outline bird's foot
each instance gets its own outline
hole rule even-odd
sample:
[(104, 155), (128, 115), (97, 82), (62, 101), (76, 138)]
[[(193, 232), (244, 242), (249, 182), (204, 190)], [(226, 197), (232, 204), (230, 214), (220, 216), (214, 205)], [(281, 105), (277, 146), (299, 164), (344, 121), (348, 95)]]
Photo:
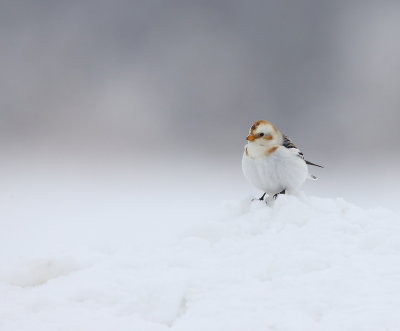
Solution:
[(276, 200), (278, 196), (278, 195), (283, 194), (287, 193), (286, 192), (286, 190), (282, 190), (281, 192), (277, 193), (274, 195), (273, 194), (273, 199)]
[(258, 198), (254, 198), (250, 200), (253, 201), (257, 200), (260, 201), (264, 201), (264, 198), (266, 194), (265, 192), (261, 197), (257, 199)]

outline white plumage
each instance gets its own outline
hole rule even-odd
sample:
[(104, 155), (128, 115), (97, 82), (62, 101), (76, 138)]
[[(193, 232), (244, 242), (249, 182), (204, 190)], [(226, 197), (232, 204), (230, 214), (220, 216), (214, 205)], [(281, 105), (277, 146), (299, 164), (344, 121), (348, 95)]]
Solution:
[(306, 163), (296, 154), (289, 149), (281, 146), (269, 156), (259, 157), (254, 159), (248, 156), (244, 153), (242, 161), (242, 167), (244, 175), (249, 182), (256, 187), (269, 195), (273, 195), (281, 192), (285, 190), (290, 191), (298, 189), (304, 182), (308, 175), (308, 171)]
[(242, 168), (244, 175), (249, 182), (257, 188), (270, 195), (276, 195), (282, 192), (289, 191), (295, 191), (303, 184), (308, 177), (316, 178), (309, 174), (307, 165), (302, 153), (295, 147), (295, 145), (274, 126), (270, 122), (264, 121), (257, 121), (252, 125), (248, 138), (247, 136), (248, 143), (246, 144), (242, 160)]

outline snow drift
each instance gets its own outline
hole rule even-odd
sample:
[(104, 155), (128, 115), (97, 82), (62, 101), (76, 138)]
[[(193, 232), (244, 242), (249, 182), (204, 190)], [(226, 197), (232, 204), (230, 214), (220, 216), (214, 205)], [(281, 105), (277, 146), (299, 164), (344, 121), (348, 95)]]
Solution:
[(72, 221), (60, 224), (44, 221), (28, 228), (22, 224), (8, 222), (1, 236), (3, 248), (0, 272), (0, 329), (4, 331), (61, 330), (135, 330), (139, 331), (178, 330), (192, 331), (295, 330), (352, 330), (400, 330), (400, 221), (396, 215), (383, 209), (363, 210), (340, 199), (323, 199), (301, 196), (281, 196), (271, 207), (260, 201), (233, 201), (225, 203), (222, 217), (191, 221), (193, 212), (178, 220), (171, 215), (150, 224), (146, 231), (141, 231), (137, 224), (146, 222), (144, 217), (122, 222), (115, 218), (96, 219), (92, 222)]

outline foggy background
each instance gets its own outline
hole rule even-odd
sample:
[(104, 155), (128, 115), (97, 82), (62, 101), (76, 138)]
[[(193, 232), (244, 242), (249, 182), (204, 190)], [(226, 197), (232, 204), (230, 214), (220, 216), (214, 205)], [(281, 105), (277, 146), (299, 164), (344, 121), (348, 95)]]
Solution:
[[(328, 330), (399, 330), (400, 158), (400, 0), (389, 1), (319, 0), (108, 0), (0, 0), (0, 299), (0, 331), (139, 330)], [(291, 138), (308, 160), (326, 167), (309, 169), (320, 180), (305, 182), (300, 198), (279, 197), (275, 205), (249, 201), (263, 194), (246, 182), (241, 169), (242, 153), (251, 123), (260, 119), (269, 120)]]
[[(9, 181), (12, 188), (15, 183), (10, 178), (21, 178), (28, 173), (39, 182), (45, 177), (57, 187), (65, 173), (86, 169), (86, 174), (103, 181), (108, 175), (123, 173), (153, 180), (142, 186), (156, 190), (190, 182), (190, 190), (195, 190), (203, 183), (205, 191), (215, 189), (215, 178), (225, 178), (225, 191), (243, 195), (251, 190), (242, 177), (240, 168), (241, 156), (249, 126), (256, 120), (265, 119), (274, 123), (300, 147), (309, 160), (326, 166), (326, 170), (313, 171), (321, 178), (320, 182), (309, 184), (308, 192), (328, 196), (345, 196), (350, 191), (365, 195), (365, 201), (396, 188), (400, 111), (400, 1), (321, 1), (317, 0), (275, 1), (90, 1), (2, 1), (0, 13), (1, 65), (0, 88), (0, 135), (2, 154), (3, 183)], [(100, 174), (93, 173), (93, 168), (109, 163), (114, 164)], [(50, 177), (50, 169), (57, 169), (57, 175)], [(30, 185), (22, 178), (21, 185)]]

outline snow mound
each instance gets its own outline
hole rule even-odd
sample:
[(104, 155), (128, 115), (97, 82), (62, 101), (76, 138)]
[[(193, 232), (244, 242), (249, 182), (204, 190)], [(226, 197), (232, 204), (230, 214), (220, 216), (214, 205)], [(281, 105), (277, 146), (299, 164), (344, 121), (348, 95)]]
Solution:
[[(157, 228), (147, 234), (146, 240), (137, 242), (115, 230), (73, 250), (67, 245), (59, 250), (71, 258), (48, 260), (53, 252), (49, 242), (47, 255), (41, 260), (21, 261), (19, 266), (3, 267), (0, 277), (3, 301), (0, 305), (0, 324), (5, 331), (18, 330), (143, 330), (215, 331), (220, 330), (238, 331), (251, 330), (313, 331), (362, 330), (368, 331), (399, 330), (400, 321), (400, 221), (397, 215), (379, 208), (364, 210), (339, 199), (323, 199), (300, 196), (281, 196), (267, 206), (264, 202), (248, 200), (225, 202), (223, 216), (218, 219), (211, 218), (198, 222), (191, 222), (190, 211), (184, 221), (166, 217), (159, 222), (168, 222), (173, 234), (168, 240), (158, 241), (160, 234)], [(141, 219), (130, 228), (126, 223), (117, 225), (115, 220), (110, 220), (109, 227), (125, 226), (122, 232), (138, 231)], [(83, 223), (70, 222), (71, 226), (82, 231)], [(77, 234), (73, 228), (64, 233)], [(78, 255), (84, 251), (84, 259)], [(109, 247), (105, 251), (98, 247)]]
[(67, 275), (81, 268), (73, 259), (36, 259), (32, 260), (26, 261), (17, 265), (13, 268), (9, 265), (7, 270), (1, 277), (10, 283), (8, 284), (22, 287), (39, 286), (53, 279)]

